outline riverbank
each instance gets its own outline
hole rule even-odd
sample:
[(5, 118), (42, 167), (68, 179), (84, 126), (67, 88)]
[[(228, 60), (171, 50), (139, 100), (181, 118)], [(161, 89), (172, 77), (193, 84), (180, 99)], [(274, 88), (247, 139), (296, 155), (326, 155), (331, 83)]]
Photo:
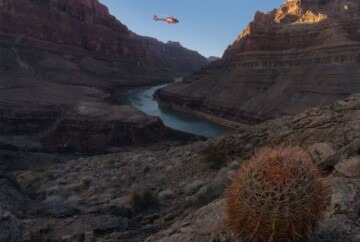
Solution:
[(170, 104), (160, 101), (162, 100), (156, 99), (160, 107), (163, 107), (172, 109), (181, 112), (193, 115), (210, 121), (218, 124), (226, 126), (233, 129), (237, 129), (242, 128), (250, 126), (249, 125), (242, 123), (233, 121), (209, 114), (198, 111), (193, 110), (189, 108), (179, 106), (179, 105), (174, 104)]
[(124, 97), (123, 103), (139, 110), (149, 115), (158, 117), (163, 121), (164, 125), (172, 129), (200, 136), (209, 137), (215, 137), (232, 131), (234, 127), (238, 127), (238, 125), (227, 123), (215, 117), (210, 118), (210, 117), (201, 116), (198, 114), (195, 115), (190, 113), (180, 112), (176, 110), (167, 108), (162, 108), (156, 101), (154, 97), (154, 93), (158, 90), (166, 86), (167, 84), (154, 86), (146, 90), (137, 91), (128, 93)]
[[(112, 90), (107, 90), (111, 94), (110, 97), (106, 100), (113, 104), (120, 105), (126, 105), (123, 101), (126, 95), (127, 95), (134, 92), (146, 90), (154, 86), (154, 84), (145, 84), (141, 85), (127, 86), (122, 86), (118, 88), (116, 88)], [(176, 78), (175, 78), (171, 80), (169, 79), (163, 80), (155, 84), (155, 86), (169, 84), (176, 82)]]
[(111, 95), (107, 101), (108, 101), (113, 104), (121, 105), (125, 105), (123, 101), (126, 95), (128, 95), (132, 93), (140, 91), (144, 91), (153, 87), (156, 86), (166, 85), (182, 81), (183, 77), (175, 77), (171, 79), (164, 79), (160, 80), (155, 84), (145, 84), (129, 86), (121, 86), (120, 88), (116, 88), (112, 90), (108, 90), (111, 94)]

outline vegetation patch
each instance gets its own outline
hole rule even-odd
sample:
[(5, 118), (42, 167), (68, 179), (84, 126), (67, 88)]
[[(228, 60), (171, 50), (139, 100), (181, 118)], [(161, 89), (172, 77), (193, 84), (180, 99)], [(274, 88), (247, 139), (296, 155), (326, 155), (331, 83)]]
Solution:
[(158, 196), (149, 190), (144, 190), (146, 191), (138, 192), (133, 192), (132, 196), (131, 197), (131, 204), (136, 213), (137, 212), (156, 206), (159, 203)]
[(204, 163), (209, 167), (213, 169), (219, 169), (227, 164), (227, 155), (225, 151), (214, 144), (213, 143), (209, 143), (208, 146), (203, 149), (200, 153), (200, 160)]
[(194, 199), (190, 202), (190, 204), (192, 207), (199, 208), (204, 206), (210, 203), (216, 199), (220, 198), (224, 193), (224, 186), (222, 186), (210, 184), (210, 185), (204, 187), (196, 194)]

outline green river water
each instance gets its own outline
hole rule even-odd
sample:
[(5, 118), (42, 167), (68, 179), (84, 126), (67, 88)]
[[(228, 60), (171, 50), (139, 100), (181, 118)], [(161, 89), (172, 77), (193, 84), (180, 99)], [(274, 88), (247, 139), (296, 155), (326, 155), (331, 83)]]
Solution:
[(228, 127), (215, 123), (199, 117), (193, 115), (180, 112), (166, 108), (159, 107), (155, 99), (154, 101), (153, 95), (155, 91), (169, 84), (161, 85), (155, 86), (145, 90), (131, 92), (125, 95), (124, 100), (124, 104), (131, 106), (148, 114), (148, 115), (157, 116), (163, 121), (164, 125), (173, 129), (185, 132), (203, 136), (208, 137), (215, 137), (232, 131), (232, 129)]

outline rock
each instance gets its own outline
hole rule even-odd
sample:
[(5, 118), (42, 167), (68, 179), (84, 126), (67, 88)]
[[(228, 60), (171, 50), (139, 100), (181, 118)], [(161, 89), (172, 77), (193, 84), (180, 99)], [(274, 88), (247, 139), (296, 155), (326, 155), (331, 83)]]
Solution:
[(161, 138), (165, 134), (165, 129), (160, 118), (148, 116), (141, 112), (127, 106), (112, 106), (100, 103), (79, 103), (57, 126), (57, 127), (42, 140), (43, 144), (52, 150), (73, 150), (79, 152), (92, 152), (102, 150), (110, 146), (118, 146), (138, 144), (146, 144), (152, 142)]
[(160, 215), (158, 214), (149, 214), (151, 215), (142, 216), (141, 219), (140, 223), (144, 225), (146, 225), (150, 223), (153, 223), (155, 220), (160, 218)]
[(347, 177), (360, 177), (360, 156), (356, 156), (342, 161), (335, 166), (335, 170), (344, 175)]
[(47, 197), (46, 198), (46, 199), (40, 203), (32, 207), (31, 208), (31, 212), (35, 214), (44, 214), (49, 215), (56, 218), (68, 217), (73, 215), (75, 211), (79, 209), (79, 201), (73, 200), (73, 198), (69, 200), (65, 200), (65, 198), (58, 195), (51, 195)]
[(28, 225), (32, 231), (38, 230), (37, 234), (41, 239), (41, 236), (48, 236), (45, 231), (52, 231), (52, 236), (53, 240), (58, 240), (74, 238), (84, 237), (86, 233), (92, 232), (95, 234), (108, 233), (112, 231), (124, 231), (132, 226), (127, 218), (116, 216), (108, 215), (91, 214), (87, 215), (84, 215), (64, 218), (53, 221), (50, 223), (50, 227), (47, 228), (49, 221), (45, 220), (35, 220), (29, 221)]
[(13, 214), (8, 211), (3, 209), (1, 205), (0, 206), (0, 241), (20, 241), (18, 242), (26, 241), (30, 241), (30, 234), (24, 223), (13, 215)]
[[(257, 150), (265, 146), (290, 145), (298, 145), (310, 153), (315, 162), (319, 164), (323, 167), (330, 170), (340, 161), (352, 156), (356, 156), (360, 146), (360, 128), (351, 124), (360, 122), (359, 114), (360, 110), (360, 94), (355, 94), (348, 98), (335, 102), (328, 106), (310, 109), (302, 113), (292, 116), (287, 116), (280, 118), (267, 121), (260, 124), (249, 127), (242, 127), (227, 137), (220, 137), (214, 142), (216, 146), (225, 151), (229, 157), (247, 159)], [(282, 136), (280, 131), (285, 124), (292, 131)], [(257, 149), (246, 150), (246, 144), (252, 144)], [(348, 123), (350, 125), (343, 125)]]
[[(174, 83), (156, 92), (156, 98), (162, 106), (194, 114), (199, 112), (203, 116), (213, 119), (213, 115), (226, 119), (221, 121), (233, 124), (228, 120), (251, 124), (286, 115), (299, 113), (311, 107), (327, 104), (360, 91), (360, 84), (357, 80), (360, 76), (360, 66), (358, 52), (358, 46), (360, 42), (359, 28), (359, 16), (360, 8), (356, 0), (349, 0), (345, 2), (351, 4), (351, 11), (339, 11), (343, 6), (343, 1), (329, 0), (320, 5), (314, 0), (300, 0), (298, 1), (287, 1), (277, 9), (266, 13), (256, 12), (254, 19), (237, 39), (228, 47), (220, 61), (215, 62), (193, 75), (184, 79), (183, 83)], [(285, 128), (281, 132), (283, 136), (290, 131)], [(344, 85), (344, 72), (347, 77)]]
[(342, 241), (356, 242), (360, 240), (360, 228), (353, 224), (355, 223), (344, 214), (338, 214), (340, 215), (335, 215), (321, 222), (319, 227), (316, 233), (315, 241), (333, 242)]
[(64, 198), (58, 195), (51, 195), (47, 197), (46, 198), (42, 203), (42, 207), (43, 206), (45, 210), (50, 209), (56, 209), (60, 207), (63, 207), (64, 202)]
[(316, 143), (308, 148), (308, 152), (315, 164), (322, 164), (325, 160), (334, 155), (335, 155), (336, 152), (333, 144), (325, 143)]
[(160, 232), (159, 233), (148, 238), (144, 241), (150, 242), (152, 241), (165, 242), (185, 242), (196, 241), (200, 242), (217, 241), (235, 241), (237, 239), (228, 234), (225, 234), (224, 229), (224, 200), (220, 200), (206, 206), (187, 216), (185, 219), (178, 221), (174, 224), (168, 229)]
[(332, 191), (331, 202), (332, 207), (339, 211), (343, 213), (351, 213), (357, 211), (359, 211), (360, 207), (360, 200), (357, 198), (360, 194), (360, 179), (349, 179), (340, 177), (336, 177), (331, 180), (331, 187)]
[(23, 186), (24, 185), (27, 187), (31, 186), (35, 181), (37, 179), (35, 175), (32, 171), (27, 171), (27, 172), (20, 174), (22, 175), (17, 178), (18, 179), (22, 182)]
[(19, 185), (13, 177), (5, 171), (0, 172), (0, 207), (9, 209), (11, 211), (18, 213), (22, 211), (25, 211), (26, 208), (29, 203), (29, 201), (26, 196), (25, 196), (21, 190)]
[(175, 168), (171, 165), (170, 165), (166, 167), (165, 170), (166, 172), (170, 172)]

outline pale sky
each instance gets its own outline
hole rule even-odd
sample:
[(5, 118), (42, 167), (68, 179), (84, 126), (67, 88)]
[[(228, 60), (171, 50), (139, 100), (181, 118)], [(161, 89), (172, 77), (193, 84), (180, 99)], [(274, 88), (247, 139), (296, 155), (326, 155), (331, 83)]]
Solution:
[[(140, 35), (153, 37), (161, 41), (166, 42), (170, 40), (179, 42), (185, 47), (197, 51), (206, 57), (211, 56), (216, 56), (221, 57), (227, 46), (231, 44), (246, 27), (249, 22), (253, 20), (254, 15), (257, 10), (264, 12), (269, 11), (279, 7), (285, 0), (99, 0), (109, 8), (110, 13), (123, 23), (132, 31)], [(156, 22), (152, 20), (154, 13), (161, 17), (173, 16), (181, 21), (177, 24), (169, 24), (160, 21)]]

